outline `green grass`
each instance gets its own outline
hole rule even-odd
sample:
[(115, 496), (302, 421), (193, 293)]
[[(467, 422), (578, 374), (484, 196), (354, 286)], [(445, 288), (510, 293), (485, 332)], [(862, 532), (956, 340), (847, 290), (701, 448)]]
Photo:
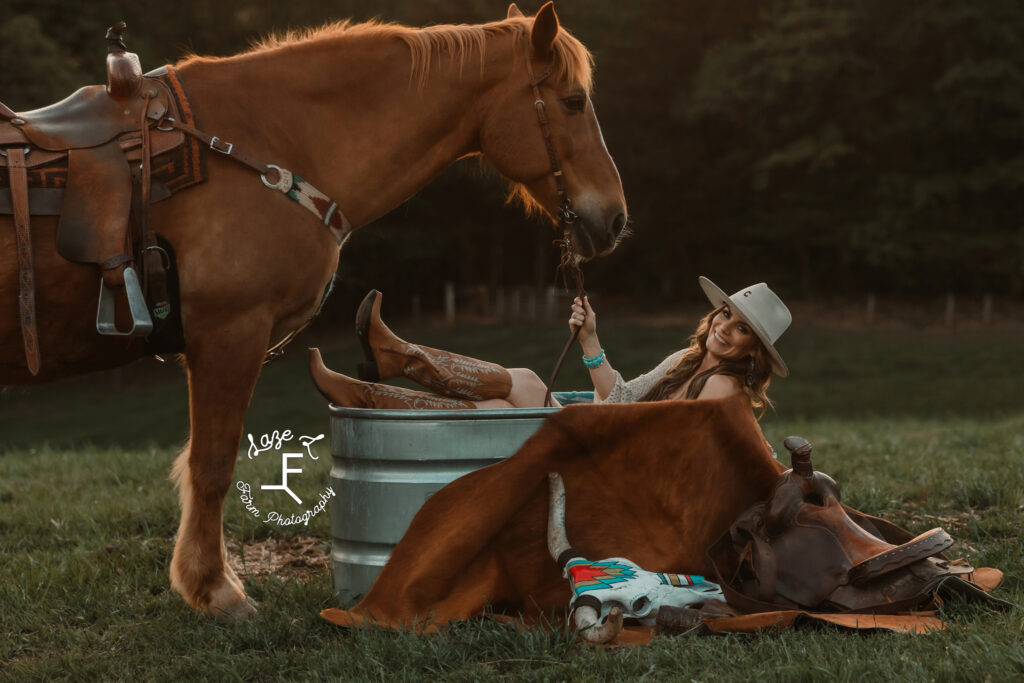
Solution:
[[(187, 429), (182, 372), (149, 361), (133, 372), (0, 393), (0, 680), (165, 680), (450, 679), (861, 680), (1010, 680), (1024, 678), (1024, 611), (993, 612), (971, 605), (951, 605), (944, 614), (955, 628), (925, 636), (853, 635), (829, 628), (750, 636), (662, 639), (636, 649), (600, 650), (579, 646), (563, 632), (523, 631), (481, 618), (431, 638), (379, 631), (345, 632), (319, 619), (319, 610), (335, 604), (329, 572), (314, 572), (306, 578), (249, 577), (246, 590), (261, 604), (255, 620), (222, 624), (193, 613), (168, 587), (167, 572), (178, 515), (176, 499), (166, 476)], [(815, 443), (815, 464), (840, 482), (845, 502), (918, 531), (943, 525), (958, 541), (954, 554), (1007, 572), (999, 597), (1024, 605), (1024, 552), (1019, 535), (1024, 517), (1024, 392), (1020, 390), (1023, 344), (1007, 334), (917, 336), (903, 332), (855, 333), (801, 328), (783, 346), (794, 376), (772, 387), (778, 410), (764, 419), (764, 429), (777, 448), (788, 433), (802, 434)], [(413, 339), (547, 372), (565, 337), (562, 325), (470, 326), (400, 330)], [(245, 429), (258, 433), (286, 427), (309, 434), (327, 431), (326, 407), (306, 379), (300, 345), (265, 370)], [(603, 340), (613, 363), (628, 375), (645, 369), (679, 344), (687, 329), (603, 323)], [(251, 519), (235, 496), (229, 496), (224, 515), (228, 534), (245, 544), (287, 533)], [(328, 343), (315, 335), (332, 367), (353, 367), (358, 352), (351, 342)], [(270, 479), (280, 464), (240, 455), (236, 476)], [(581, 388), (586, 380), (572, 354), (558, 387)], [(304, 531), (329, 542), (328, 516), (320, 515)], [(325, 483), (330, 463), (324, 457), (310, 468)]]

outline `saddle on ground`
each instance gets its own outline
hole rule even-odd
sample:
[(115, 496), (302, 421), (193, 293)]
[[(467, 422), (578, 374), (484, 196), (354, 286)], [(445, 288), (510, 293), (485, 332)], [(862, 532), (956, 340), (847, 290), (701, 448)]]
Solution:
[(783, 473), (768, 499), (749, 508), (707, 552), (729, 605), (746, 613), (792, 610), (843, 613), (892, 614), (920, 609), (933, 602), (937, 594), (962, 593), (976, 596), (982, 593), (961, 578), (974, 572), (966, 562), (950, 560), (940, 555), (953, 544), (953, 539), (939, 527), (914, 537), (909, 532), (881, 519), (867, 517), (840, 504), (840, 487), (826, 474), (814, 471), (810, 461), (811, 445), (800, 437), (789, 437), (784, 443), (792, 455), (792, 468)]
[[(19, 258), (19, 299), (26, 358), (31, 373), (39, 373), (39, 353), (36, 332), (30, 217), (34, 215), (58, 215), (57, 246), (58, 254), (75, 263), (94, 264), (100, 269), (100, 291), (96, 323), (99, 334), (148, 336), (169, 311), (165, 271), (171, 264), (148, 225), (149, 204), (171, 195), (164, 185), (152, 182), (151, 159), (185, 144), (185, 134), (160, 122), (179, 118), (177, 107), (165, 82), (143, 75), (138, 56), (127, 51), (122, 38), (127, 27), (123, 21), (107, 30), (107, 84), (84, 87), (58, 103), (19, 114), (0, 103), (0, 168), (6, 167), (7, 187), (0, 186), (0, 213), (14, 216)], [(132, 320), (127, 330), (118, 329), (115, 319), (115, 294), (123, 288)], [(56, 167), (65, 176), (65, 182), (45, 183), (37, 180)]]

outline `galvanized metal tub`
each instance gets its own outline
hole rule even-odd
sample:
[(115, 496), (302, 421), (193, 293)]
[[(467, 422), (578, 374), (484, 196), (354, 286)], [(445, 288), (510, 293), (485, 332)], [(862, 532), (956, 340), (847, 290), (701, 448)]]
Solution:
[[(332, 560), (335, 594), (346, 605), (367, 592), (418, 510), (431, 495), (458, 477), (513, 455), (555, 408), (492, 410), (376, 410), (331, 406), (331, 484), (336, 494), (331, 500)], [(567, 392), (554, 394), (561, 403), (590, 402), (593, 392)]]

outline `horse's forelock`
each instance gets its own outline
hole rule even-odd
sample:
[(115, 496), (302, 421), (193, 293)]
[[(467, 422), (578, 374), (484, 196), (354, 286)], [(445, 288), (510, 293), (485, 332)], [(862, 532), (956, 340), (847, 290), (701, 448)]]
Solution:
[(557, 80), (567, 80), (573, 85), (580, 87), (588, 94), (592, 93), (593, 83), (593, 58), (591, 53), (582, 43), (563, 28), (561, 28), (556, 39), (554, 46), (555, 57), (557, 65), (554, 75)]
[[(570, 85), (579, 87), (589, 94), (592, 90), (593, 82), (593, 57), (587, 48), (563, 27), (560, 27), (553, 46), (555, 65), (553, 76), (555, 80), (568, 81)], [(511, 17), (499, 23), (495, 26), (503, 26), (516, 33), (516, 41), (529, 40), (529, 34), (533, 26), (534, 17)]]
[[(479, 57), (481, 77), (483, 73), (487, 38), (492, 35), (512, 34), (517, 45), (528, 38), (534, 18), (520, 17), (511, 17), (502, 21), (479, 25), (441, 25), (415, 29), (390, 25), (388, 27), (401, 29), (397, 35), (411, 48), (413, 64), (412, 74), (420, 87), (424, 85), (436, 54), (447, 54), (453, 59), (458, 58), (461, 75), (467, 57), (474, 56)], [(568, 32), (561, 28), (553, 45), (556, 65), (553, 77), (557, 80), (566, 80), (590, 93), (592, 88), (593, 57), (585, 46)]]

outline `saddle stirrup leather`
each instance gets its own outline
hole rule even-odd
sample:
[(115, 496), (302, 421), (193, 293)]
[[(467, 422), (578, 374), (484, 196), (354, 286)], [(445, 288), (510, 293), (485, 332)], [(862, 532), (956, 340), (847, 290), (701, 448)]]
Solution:
[[(97, 308), (96, 329), (99, 334), (114, 336), (148, 336), (153, 330), (154, 326), (136, 270), (127, 262), (124, 266), (122, 275), (124, 288), (132, 321), (130, 328), (124, 332), (117, 330), (115, 318), (115, 293), (101, 272), (99, 300)], [(142, 87), (143, 77), (138, 58), (134, 53), (128, 53), (122, 38), (127, 27), (123, 21), (107, 30), (106, 38), (108, 45), (107, 65), (108, 77), (107, 91), (110, 97), (118, 101), (135, 98)], [(139, 131), (141, 139), (141, 199), (138, 204), (144, 223), (148, 229), (148, 214), (151, 153), (148, 112), (152, 93), (144, 93), (139, 123)], [(143, 229), (142, 239), (149, 239), (148, 230)], [(123, 256), (114, 259), (130, 259)], [(134, 208), (129, 215), (134, 217)]]
[(145, 336), (151, 333), (154, 326), (136, 272), (130, 265), (126, 265), (123, 272), (124, 280), (124, 287), (132, 320), (132, 326), (126, 331), (119, 331), (115, 321), (115, 290), (108, 286), (104, 278), (100, 276), (100, 290), (97, 310), (96, 325), (97, 332), (102, 335), (119, 336)]

